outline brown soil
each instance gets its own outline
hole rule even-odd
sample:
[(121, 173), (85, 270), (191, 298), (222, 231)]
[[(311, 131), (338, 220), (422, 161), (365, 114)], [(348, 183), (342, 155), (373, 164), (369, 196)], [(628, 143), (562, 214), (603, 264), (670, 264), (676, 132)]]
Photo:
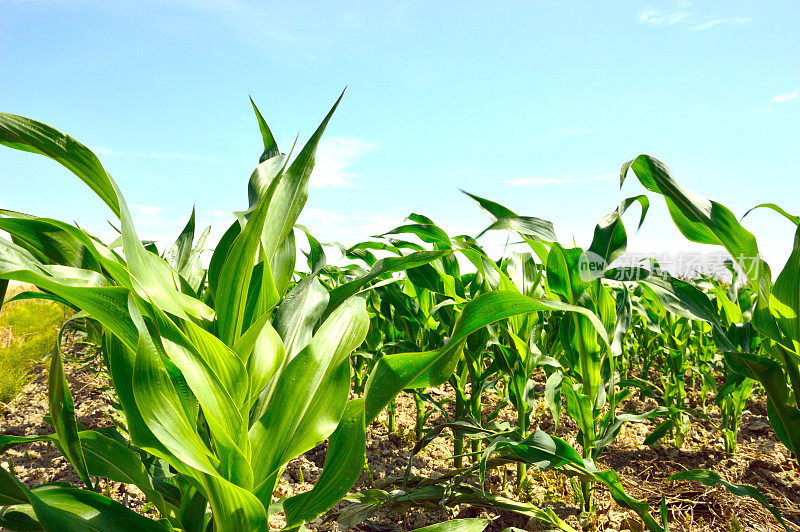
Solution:
[[(765, 508), (751, 499), (736, 497), (722, 487), (711, 488), (695, 482), (664, 482), (671, 473), (698, 468), (714, 470), (731, 483), (751, 484), (763, 492), (772, 505), (777, 506), (792, 530), (800, 530), (800, 474), (791, 454), (776, 438), (766, 419), (764, 399), (754, 393), (742, 421), (737, 456), (725, 456), (720, 435), (707, 420), (695, 418), (683, 448), (641, 445), (653, 423), (628, 424), (599, 460), (598, 468), (617, 470), (629, 495), (646, 500), (656, 514), (663, 494), (667, 503), (671, 531), (762, 531), (783, 530)], [(387, 489), (386, 478), (403, 474), (410, 458), (413, 445), (414, 403), (410, 396), (402, 393), (397, 399), (397, 433), (389, 434), (385, 424), (385, 413), (367, 429), (367, 458), (371, 468), (363, 471), (353, 491), (375, 488)], [(529, 471), (530, 484), (519, 494), (514, 491), (516, 468), (509, 464), (487, 472), (486, 491), (551, 508), (574, 528), (581, 529), (570, 483), (557, 473)], [(455, 518), (484, 517), (494, 519), (489, 530), (500, 530), (511, 526), (528, 530), (542, 530), (536, 522), (518, 514), (458, 505), (454, 507), (413, 508), (401, 513), (381, 509), (360, 530), (408, 530)], [(55, 481), (82, 485), (75, 471), (51, 444), (34, 443), (7, 450), (0, 459), (2, 466), (10, 469), (29, 486)], [(64, 364), (79, 422), (92, 429), (111, 425), (113, 412), (107, 381), (94, 365)], [(0, 433), (22, 435), (52, 433), (52, 427), (43, 421), (47, 408), (47, 370), (37, 366), (20, 395), (1, 409)], [(325, 456), (324, 442), (290, 463), (283, 474), (276, 496), (289, 496), (309, 490), (320, 476)], [(597, 513), (592, 528), (603, 532), (643, 529), (637, 515), (618, 506), (604, 489), (598, 488), (596, 498)], [(442, 437), (413, 458), (411, 474), (432, 478), (451, 471), (452, 439)], [(577, 427), (565, 415), (556, 431), (543, 404), (534, 406), (534, 426), (574, 443)], [(136, 511), (145, 511), (142, 494), (133, 486), (103, 481), (100, 490)], [(340, 530), (337, 521), (319, 519), (307, 525), (310, 529)], [(650, 407), (652, 402), (633, 399), (623, 406), (640, 412)], [(439, 399), (452, 395), (452, 390), (446, 385), (427, 391)], [(499, 396), (486, 394), (483, 406), (485, 415), (493, 410)], [(500, 419), (513, 423), (514, 413), (508, 405), (501, 410)], [(270, 517), (271, 527), (280, 528), (284, 522), (281, 513)], [(444, 420), (438, 412), (429, 419), (428, 428)], [(351, 503), (341, 502), (332, 512), (345, 508)]]

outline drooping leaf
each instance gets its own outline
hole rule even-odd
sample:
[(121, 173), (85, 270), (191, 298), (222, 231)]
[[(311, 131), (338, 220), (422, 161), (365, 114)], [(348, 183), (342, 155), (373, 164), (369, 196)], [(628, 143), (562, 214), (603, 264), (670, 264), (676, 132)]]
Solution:
[(51, 362), (48, 383), (48, 397), (51, 416), (58, 440), (65, 455), (80, 477), (89, 489), (93, 489), (78, 431), (73, 402), (62, 364), (60, 348), (56, 344), (51, 355)]
[(16, 149), (44, 155), (54, 160), (68, 169), (88, 185), (109, 207), (119, 217), (119, 206), (117, 196), (107, 173), (95, 155), (82, 144), (65, 134), (43, 123), (24, 117), (0, 112), (0, 144)]
[(790, 529), (783, 519), (778, 509), (770, 504), (762, 493), (757, 489), (748, 485), (733, 484), (728, 482), (715, 472), (706, 470), (688, 470), (676, 473), (667, 478), (668, 481), (696, 481), (708, 486), (714, 486), (718, 485), (722, 486), (735, 495), (742, 497), (747, 496), (753, 498), (768, 510), (776, 519), (785, 530), (789, 532)]
[(338, 426), (329, 439), (323, 470), (313, 489), (305, 493), (288, 498), (283, 504), (288, 528), (304, 522), (308, 522), (320, 516), (345, 496), (360, 474), (365, 461), (366, 431), (363, 399), (355, 399), (348, 402)]

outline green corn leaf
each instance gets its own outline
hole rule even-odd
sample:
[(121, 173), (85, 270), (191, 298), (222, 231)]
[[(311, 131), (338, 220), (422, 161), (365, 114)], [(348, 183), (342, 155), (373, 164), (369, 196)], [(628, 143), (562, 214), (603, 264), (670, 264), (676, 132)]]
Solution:
[(665, 480), (672, 481), (696, 481), (708, 486), (714, 486), (718, 485), (722, 486), (735, 495), (740, 497), (747, 496), (753, 498), (768, 510), (776, 519), (787, 532), (791, 530), (784, 521), (778, 509), (774, 506), (770, 505), (765, 496), (757, 489), (748, 485), (733, 484), (726, 481), (715, 472), (706, 470), (690, 470), (677, 473), (670, 476)]
[(96, 239), (79, 228), (57, 220), (42, 218), (36, 218), (18, 213), (0, 210), (0, 214), (7, 214), (9, 218), (0, 218), (0, 223), (5, 231), (10, 233), (15, 244), (23, 248), (39, 262), (61, 266), (71, 266), (101, 272), (95, 265), (100, 265), (116, 284), (127, 287), (132, 287), (129, 273), (122, 258), (109, 247), (102, 244)]
[(763, 386), (769, 400), (768, 405), (774, 415), (770, 415), (770, 422), (782, 441), (796, 454), (800, 449), (800, 410), (789, 403), (789, 384), (780, 364), (771, 358), (750, 353), (734, 352), (724, 352), (726, 362), (734, 372), (759, 381)]
[(622, 506), (634, 510), (645, 523), (649, 530), (653, 532), (665, 532), (664, 528), (655, 520), (649, 512), (649, 507), (646, 503), (633, 498), (626, 494), (618, 475), (613, 471), (598, 471), (591, 460), (584, 460), (578, 452), (565, 441), (538, 430), (522, 442), (516, 442), (504, 439), (496, 446), (496, 450), (506, 450), (524, 462), (534, 465), (542, 470), (557, 469), (569, 475), (577, 475), (585, 479), (600, 483), (607, 487), (615, 501)]
[(440, 246), (440, 249), (449, 249), (452, 244), (448, 235), (439, 227), (432, 223), (419, 223), (415, 224), (409, 224), (397, 227), (379, 236), (385, 237), (386, 235), (407, 234), (412, 234), (418, 237), (424, 242)]
[(609, 491), (612, 497), (619, 505), (632, 510), (640, 517), (651, 532), (666, 532), (666, 528), (653, 518), (649, 511), (649, 506), (646, 502), (640, 501), (628, 495), (625, 491), (619, 476), (614, 470), (607, 471), (595, 471), (593, 479), (603, 484)]
[(195, 226), (195, 210), (193, 207), (190, 218), (173, 245), (166, 253), (165, 258), (167, 262), (174, 270), (179, 271), (185, 266), (189, 258), (194, 240)]
[(4, 506), (8, 506), (28, 503), (28, 498), (24, 488), (14, 476), (4, 468), (0, 466), (0, 505)]
[[(670, 409), (663, 407), (658, 407), (641, 414), (618, 414), (611, 423), (602, 428), (602, 432), (601, 437), (596, 440), (593, 455), (595, 459), (599, 457), (605, 447), (613, 442), (623, 426), (627, 423), (632, 422), (639, 422), (676, 412), (676, 409)], [(645, 445), (650, 445), (651, 443), (645, 440)]]
[[(41, 528), (48, 532), (129, 532), (144, 532), (173, 531), (172, 527), (165, 520), (153, 521), (100, 494), (58, 484), (44, 485), (28, 489), (4, 469), (0, 475), (0, 484), (4, 487), (13, 483), (17, 486), (14, 499), (24, 494), (24, 503), (5, 509), (1, 518), (5, 525), (12, 524), (7, 521), (8, 511), (18, 508), (18, 512), (28, 516), (28, 521), (22, 521), (19, 515), (10, 518), (16, 522), (32, 525), (34, 515)], [(33, 516), (28, 508), (33, 510)]]
[(207, 319), (211, 317), (210, 310), (201, 303), (175, 290), (171, 272), (167, 264), (157, 257), (148, 254), (135, 232), (132, 225), (129, 212), (118, 188), (94, 154), (84, 146), (70, 137), (44, 124), (18, 116), (0, 113), (0, 143), (10, 147), (45, 155), (65, 166), (88, 185), (112, 210), (119, 217), (122, 224), (123, 245), (131, 273), (138, 281), (136, 288), (155, 300), (171, 312), (180, 315), (188, 314), (198, 319)]
[(767, 208), (772, 210), (780, 214), (790, 221), (796, 225), (800, 225), (800, 216), (793, 215), (789, 213), (779, 206), (773, 203), (762, 203), (748, 210), (740, 219), (743, 219), (751, 212), (757, 209), (762, 208)]
[(640, 283), (643, 289), (655, 296), (664, 308), (674, 314), (693, 320), (701, 320), (711, 324), (714, 332), (714, 339), (722, 350), (733, 350), (733, 347), (725, 333), (713, 304), (703, 292), (689, 283), (665, 274), (659, 275), (653, 274)]
[(431, 351), (396, 354), (384, 356), (379, 359), (369, 377), (366, 387), (366, 422), (371, 422), (393, 397), (405, 388), (421, 388), (439, 385), (447, 380), (452, 374), (461, 352), (461, 348), (468, 335), (490, 324), (517, 314), (547, 310), (559, 310), (577, 312), (587, 317), (607, 345), (608, 337), (604, 327), (597, 317), (590, 310), (552, 300), (532, 298), (516, 293), (495, 291), (484, 294), (466, 304), (448, 343), (440, 349)]
[(45, 220), (26, 217), (22, 218), (0, 217), (0, 229), (9, 233), (14, 243), (23, 247), (41, 262), (48, 264), (54, 264), (96, 271), (100, 271), (101, 264), (93, 255), (92, 251), (84, 245), (71, 234), (60, 227)]
[(560, 244), (555, 243), (549, 253), (546, 270), (548, 287), (550, 292), (557, 295), (566, 303), (577, 304), (582, 294), (589, 288), (592, 273), (582, 269), (588, 264), (584, 251), (579, 248), (564, 249)]
[[(137, 486), (162, 514), (166, 516), (166, 508), (163, 496), (155, 487), (142, 461), (140, 454), (116, 440), (95, 431), (79, 428), (79, 436), (88, 471), (90, 475)], [(4, 450), (17, 445), (41, 442), (60, 444), (56, 434), (45, 434), (29, 436), (0, 435), (0, 449)], [(27, 500), (6, 472), (4, 476), (0, 473), (0, 505), (21, 504)], [(3, 499), (4, 492), (9, 498)], [(9, 502), (13, 498), (15, 502)]]
[(83, 181), (109, 206), (117, 217), (120, 213), (117, 195), (107, 173), (95, 155), (82, 144), (65, 134), (49, 126), (31, 119), (0, 112), (0, 144), (16, 149), (44, 155), (64, 166)]
[[(149, 330), (140, 330), (140, 338), (145, 337), (144, 345), (151, 345), (162, 359), (167, 358), (175, 365), (192, 394), (192, 401), (196, 398), (203, 412), (218, 449), (223, 475), (230, 480), (246, 485), (252, 482), (252, 475), (240, 446), (247, 452), (247, 441), (244, 435), (247, 420), (240, 413), (246, 401), (248, 379), (244, 366), (232, 350), (211, 334), (190, 322), (183, 322), (187, 335), (183, 335), (180, 329), (159, 310), (153, 308), (153, 332), (151, 340), (147, 338)], [(137, 354), (137, 371), (139, 364), (140, 350)], [(185, 410), (186, 402), (180, 398)], [(192, 413), (188, 412), (190, 422)]]
[(596, 438), (595, 429), (595, 419), (593, 405), (593, 398), (586, 395), (579, 390), (580, 386), (568, 377), (564, 377), (561, 389), (567, 400), (567, 407), (570, 417), (577, 421), (579, 426), (585, 447), (593, 449)]
[(215, 300), (220, 277), (222, 270), (226, 263), (232, 246), (242, 229), (240, 223), (237, 219), (229, 227), (220, 239), (212, 254), (209, 264), (207, 276), (208, 280), (209, 292)]
[(165, 503), (162, 495), (153, 485), (139, 454), (118, 442), (95, 431), (81, 431), (79, 434), (89, 473), (94, 476), (108, 479), (118, 482), (132, 484), (138, 487), (155, 506), (164, 517), (167, 513)]
[(350, 374), (349, 355), (366, 337), (369, 321), (363, 299), (352, 298), (339, 307), (318, 329), (306, 347), (291, 360), (278, 378), (275, 389), (263, 415), (251, 428), (249, 433), (253, 455), (252, 463), (256, 487), (254, 492), (267, 504), (283, 467), (292, 458), (308, 450), (330, 435), (337, 427), (344, 411), (350, 387)]
[(202, 252), (205, 251), (205, 246), (210, 234), (211, 226), (207, 226), (205, 230), (200, 235), (195, 246), (190, 252), (185, 264), (179, 272), (181, 276), (192, 289), (195, 293), (199, 293), (206, 275), (202, 262)]
[(625, 253), (627, 243), (627, 234), (621, 218), (625, 212), (633, 203), (638, 202), (642, 210), (639, 225), (641, 227), (649, 207), (649, 200), (644, 194), (639, 196), (627, 198), (620, 203), (617, 209), (600, 220), (595, 228), (593, 239), (588, 251), (592, 260), (597, 259), (602, 259), (604, 269)]
[(281, 179), (283, 170), (285, 170), (287, 159), (286, 155), (279, 153), (271, 157), (264, 158), (263, 153), (259, 163), (252, 173), (248, 185), (248, 197), (251, 211), (268, 190), (275, 179)]
[(659, 160), (647, 155), (640, 155), (634, 159), (624, 164), (620, 173), (620, 186), (624, 182), (628, 169), (632, 169), (644, 187), (663, 196), (676, 227), (691, 241), (700, 243), (721, 245), (727, 249), (734, 259), (751, 280), (757, 282), (761, 276), (761, 264), (755, 237), (743, 227), (729, 209), (718, 203), (709, 200), (685, 188), (675, 180), (667, 166)]
[(6, 295), (9, 282), (7, 279), (0, 279), (0, 310), (2, 310), (3, 305), (5, 302), (5, 297)]
[(463, 190), (460, 191), (474, 200), (486, 211), (497, 220), (502, 218), (513, 217), (517, 216), (517, 214), (505, 207), (497, 203), (487, 199), (474, 195)]
[(262, 162), (277, 156), (280, 155), (280, 151), (272, 133), (270, 129), (256, 105), (251, 96), (250, 101), (257, 119), (261, 132), (264, 145), (264, 152), (261, 157)]
[[(133, 395), (144, 423), (160, 445), (176, 458), (186, 465), (211, 475), (215, 475), (219, 461), (211, 452), (196, 431), (195, 424), (167, 370), (157, 347), (145, 328), (137, 347), (132, 380)], [(140, 447), (156, 455), (162, 455), (159, 448), (152, 449), (147, 446), (147, 442), (134, 442)], [(169, 465), (176, 465), (172, 459)]]
[(479, 519), (470, 518), (466, 519), (456, 519), (435, 524), (415, 529), (414, 532), (482, 532), (489, 524), (491, 520), (485, 519)]
[(51, 355), (51, 362), (48, 383), (48, 395), (50, 412), (54, 428), (63, 453), (75, 469), (81, 479), (89, 489), (93, 490), (93, 485), (90, 479), (82, 446), (78, 434), (77, 422), (75, 416), (73, 401), (64, 372), (59, 345), (56, 344)]
[(106, 358), (107, 364), (118, 399), (124, 410), (128, 432), (134, 445), (144, 449), (152, 449), (157, 456), (162, 457), (171, 456), (169, 452), (158, 440), (148, 427), (137, 403), (134, 394), (134, 381), (133, 377), (135, 368), (136, 348), (130, 349), (118, 338), (111, 334), (103, 333), (102, 348)]
[(675, 421), (672, 419), (668, 419), (658, 424), (645, 438), (643, 442), (644, 445), (653, 445), (666, 436), (675, 426)]
[(276, 329), (283, 340), (286, 349), (287, 363), (306, 346), (312, 337), (314, 328), (322, 316), (330, 300), (330, 296), (319, 281), (314, 275), (310, 275), (296, 285), (287, 295), (275, 315)]
[(793, 250), (784, 268), (776, 280), (770, 298), (770, 308), (782, 333), (788, 338), (791, 344), (785, 346), (800, 356), (800, 225), (795, 233)]
[(178, 290), (177, 274), (165, 260), (145, 248), (136, 233), (126, 202), (114, 181), (109, 178), (111, 185), (118, 194), (123, 245), (128, 269), (133, 280), (133, 288), (139, 296), (154, 303), (164, 311), (181, 318), (208, 321), (214, 318), (214, 311), (200, 301)]
[(771, 284), (769, 267), (760, 258), (755, 237), (743, 227), (729, 209), (718, 203), (709, 200), (683, 187), (672, 175), (668, 167), (659, 160), (647, 155), (639, 155), (637, 158), (624, 164), (620, 173), (620, 187), (624, 183), (628, 170), (632, 169), (639, 180), (646, 189), (664, 196), (669, 211), (675, 225), (687, 239), (694, 242), (724, 246), (745, 274), (750, 284), (759, 294), (753, 320), (756, 329), (776, 341), (781, 337), (769, 310)]
[(267, 532), (269, 528), (265, 506), (247, 489), (243, 488), (215, 475), (202, 475), (199, 482), (212, 510), (214, 529), (235, 532)]
[(632, 305), (629, 292), (626, 286), (623, 285), (617, 295), (616, 314), (616, 318), (610, 351), (614, 357), (618, 357), (622, 356), (622, 347), (625, 336), (629, 333), (632, 318)]
[(8, 506), (0, 509), (0, 527), (14, 531), (41, 531), (42, 527), (37, 520), (35, 512), (30, 504), (16, 504), (18, 505)]
[(49, 532), (143, 532), (172, 531), (172, 527), (164, 520), (154, 521), (141, 515), (113, 500), (93, 492), (73, 488), (41, 486), (29, 491), (28, 495), (34, 511), (43, 528)]
[[(253, 406), (266, 389), (269, 384), (285, 365), (287, 359), (287, 355), (283, 340), (268, 321), (263, 327), (255, 343), (252, 353), (247, 359), (247, 373), (249, 377), (249, 395), (247, 403), (248, 410)], [(268, 401), (269, 397), (268, 395), (264, 396), (264, 405)], [(264, 413), (258, 412), (257, 417)]]
[(203, 532), (209, 524), (210, 520), (207, 511), (208, 502), (204, 495), (197, 489), (193, 487), (188, 487), (182, 492), (180, 502), (180, 522), (185, 532)]
[(321, 319), (325, 319), (343, 302), (355, 294), (371, 281), (383, 275), (424, 265), (452, 253), (449, 249), (439, 251), (419, 251), (400, 257), (389, 257), (378, 260), (366, 275), (341, 285), (331, 291), (329, 301)]
[(558, 428), (561, 415), (561, 388), (563, 373), (559, 371), (555, 371), (547, 378), (546, 382), (544, 398), (547, 407), (553, 417), (554, 425), (556, 429)]
[(262, 241), (265, 256), (268, 258), (271, 267), (275, 267), (274, 257), (277, 251), (293, 229), (298, 217), (304, 206), (308, 196), (308, 184), (313, 170), (315, 153), (319, 142), (330, 120), (344, 95), (344, 90), (326, 116), (280, 179), (274, 194), (274, 208), (269, 210), (263, 230)]
[[(222, 267), (215, 296), (215, 309), (217, 313), (217, 331), (219, 338), (229, 346), (233, 346), (245, 328), (245, 312), (250, 284), (258, 251), (261, 244), (261, 234), (270, 208), (270, 204), (279, 180), (275, 180), (256, 206), (242, 232), (235, 237)], [(261, 281), (261, 289), (271, 295), (273, 305), (279, 298), (269, 267), (262, 262), (263, 277)]]
[(525, 216), (509, 216), (498, 219), (475, 237), (479, 238), (488, 231), (501, 230), (515, 232), (528, 237), (532, 237), (555, 243), (557, 239), (552, 222), (535, 217)]
[(356, 399), (348, 402), (338, 426), (329, 439), (324, 467), (321, 475), (311, 491), (288, 498), (283, 505), (286, 516), (287, 528), (316, 519), (344, 497), (360, 475), (365, 459), (366, 430), (364, 414), (364, 399)]

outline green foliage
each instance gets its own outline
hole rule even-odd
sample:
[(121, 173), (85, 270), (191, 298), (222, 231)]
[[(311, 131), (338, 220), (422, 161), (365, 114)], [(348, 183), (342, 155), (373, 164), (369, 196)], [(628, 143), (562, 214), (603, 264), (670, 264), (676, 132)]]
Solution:
[[(732, 255), (730, 286), (711, 278), (678, 279), (661, 270), (655, 260), (637, 267), (613, 267), (628, 247), (623, 215), (638, 203), (642, 225), (651, 203), (646, 194), (627, 198), (598, 222), (588, 247), (558, 243), (552, 222), (519, 214), (493, 201), (470, 195), (492, 218), (479, 236), (449, 235), (430, 218), (414, 212), (405, 223), (369, 241), (341, 249), (350, 265), (328, 265), (323, 246), (296, 221), (306, 202), (316, 148), (338, 102), (295, 156), (282, 154), (265, 119), (251, 100), (265, 149), (247, 184), (248, 203), (212, 251), (207, 269), (202, 266), (209, 228), (197, 234), (194, 210), (173, 245), (163, 253), (138, 236), (122, 193), (95, 155), (82, 144), (47, 125), (16, 115), (0, 114), (0, 144), (49, 157), (76, 174), (110, 208), (121, 236), (108, 246), (73, 224), (0, 210), (0, 229), (11, 236), (0, 240), (0, 300), (10, 280), (34, 284), (42, 291), (17, 297), (36, 301), (5, 303), (0, 314), (15, 338), (36, 338), (3, 358), (19, 367), (51, 351), (48, 400), (54, 434), (0, 437), (2, 449), (36, 440), (55, 444), (81, 477), (87, 490), (56, 484), (26, 487), (6, 470), (0, 471), (0, 525), (10, 529), (99, 530), (267, 531), (269, 513), (283, 510), (289, 530), (298, 530), (345, 498), (354, 503), (335, 514), (344, 526), (355, 526), (381, 509), (405, 509), (415, 504), (468, 505), (518, 512), (562, 531), (573, 530), (550, 509), (486, 493), (486, 474), (491, 468), (517, 466), (518, 493), (546, 471), (572, 486), (583, 523), (593, 522), (595, 490), (605, 488), (619, 505), (636, 513), (650, 531), (667, 531), (665, 501), (657, 519), (646, 502), (630, 497), (616, 471), (597, 469), (596, 462), (626, 424), (660, 419), (644, 443), (683, 444), (692, 415), (706, 416), (706, 407), (720, 408), (720, 432), (727, 450), (734, 453), (739, 422), (756, 380), (767, 393), (769, 417), (777, 436), (797, 455), (800, 450), (800, 228), (788, 263), (775, 281), (758, 254), (757, 241), (726, 207), (686, 190), (659, 160), (643, 155), (622, 166), (621, 183), (630, 169), (647, 191), (663, 197), (678, 229), (691, 241), (722, 246)], [(386, 408), (390, 431), (394, 430), (395, 397), (403, 391), (413, 394), (416, 413), (412, 455), (444, 436), (453, 438), (452, 472), (433, 479), (413, 478), (388, 479), (383, 488), (349, 493), (366, 463), (366, 429)], [(58, 327), (66, 316), (63, 304), (78, 314), (100, 351), (117, 399), (121, 421), (114, 431), (92, 431), (78, 425), (59, 349), (52, 349)], [(327, 440), (324, 468), (311, 491), (275, 502), (272, 498), (287, 462)], [(95, 490), (94, 476), (138, 486), (160, 519), (140, 516)], [(508, 231), (530, 249), (493, 259), (476, 240), (487, 231)], [(777, 510), (754, 488), (729, 484), (708, 472), (686, 472), (671, 479), (696, 480), (757, 499), (782, 522)], [(531, 418), (549, 412), (556, 425), (566, 415), (579, 427), (576, 446), (535, 428)], [(716, 405), (702, 403), (702, 412), (687, 409), (687, 385), (696, 387), (698, 378), (702, 391), (715, 391)], [(483, 530), (485, 520), (456, 520), (421, 530)], [(634, 394), (657, 401), (658, 407), (642, 412), (624, 411), (620, 405)], [(452, 412), (425, 390), (446, 383), (454, 389)], [(308, 272), (297, 270), (296, 227), (308, 241)], [(506, 403), (514, 409), (516, 424), (497, 420)], [(503, 396), (493, 412), (484, 411), (489, 392)], [(798, 219), (774, 204), (761, 204), (795, 223)], [(445, 422), (428, 427), (433, 412), (440, 412)], [(544, 392), (536, 390), (536, 374), (545, 376)], [(539, 397), (545, 406), (533, 412)]]
[(71, 313), (69, 309), (58, 303), (40, 300), (29, 300), (6, 303), (0, 311), (0, 402), (6, 403), (13, 399), (27, 381), (29, 368), (50, 354), (61, 327)]
[[(95, 156), (85, 146), (44, 124), (12, 115), (0, 115), (0, 144), (53, 157), (89, 185), (120, 219), (122, 256), (78, 228), (60, 222), (4, 211), (2, 228), (11, 234), (12, 241), (0, 240), (0, 278), (35, 283), (51, 299), (67, 302), (101, 325), (103, 354), (125, 421), (119, 439), (138, 453), (119, 460), (114, 477), (138, 483), (162, 517), (158, 526), (98, 494), (46, 485), (21, 492), (5, 513), (32, 508), (26, 515), (48, 530), (87, 529), (95, 526), (90, 514), (98, 512), (117, 526), (195, 530), (210, 526), (222, 530), (266, 530), (273, 489), (288, 461), (329, 437), (334, 458), (327, 459), (324, 474), (301, 504), (285, 501), (286, 514), (298, 525), (318, 516), (345, 495), (364, 461), (364, 401), (349, 401), (350, 353), (365, 340), (368, 320), (363, 297), (340, 297), (333, 302), (312, 274), (304, 282), (292, 283), (295, 256), (293, 226), (304, 205), (316, 147), (336, 105), (293, 160), (279, 153), (260, 113), (256, 111), (265, 144), (264, 156), (250, 179), (250, 206), (215, 250), (208, 272), (203, 272), (198, 259), (207, 231), (195, 242), (193, 214), (173, 247), (163, 256), (136, 235), (124, 197)], [(72, 397), (63, 374), (60, 353), (55, 349), (50, 371), (49, 404), (58, 446), (91, 489), (90, 476), (109, 473), (108, 463), (97, 460), (92, 450), (105, 440), (81, 436), (74, 415)], [(161, 464), (152, 472), (145, 463)]]

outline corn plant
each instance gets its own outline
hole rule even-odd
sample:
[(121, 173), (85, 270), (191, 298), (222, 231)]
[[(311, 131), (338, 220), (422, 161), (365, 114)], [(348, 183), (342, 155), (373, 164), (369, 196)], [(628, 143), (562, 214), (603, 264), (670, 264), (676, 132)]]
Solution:
[[(739, 274), (729, 261), (727, 265), (732, 277), (732, 282), (727, 287), (717, 279), (705, 278), (708, 287), (707, 291), (718, 311), (718, 319), (726, 331), (726, 336), (738, 352), (749, 353), (760, 353), (761, 339), (754, 328), (751, 320), (752, 310), (755, 304), (753, 291), (739, 281)], [(700, 370), (703, 374), (704, 389), (713, 389), (716, 395), (715, 402), (720, 409), (722, 416), (719, 428), (723, 436), (725, 451), (730, 454), (735, 453), (737, 448), (737, 437), (740, 421), (748, 399), (753, 392), (755, 380), (732, 371), (721, 359), (722, 371), (726, 380), (722, 386), (718, 388), (716, 380), (710, 375), (711, 357), (707, 355), (697, 362)], [(701, 344), (703, 335), (697, 335), (698, 353), (713, 351), (705, 344)]]
[[(193, 219), (171, 251), (161, 258), (152, 245), (140, 241), (120, 189), (92, 152), (70, 137), (42, 123), (14, 115), (0, 114), (0, 144), (47, 156), (69, 169), (98, 195), (120, 221), (122, 255), (74, 225), (3, 210), (0, 228), (12, 235), (12, 241), (0, 240), (0, 278), (33, 283), (55, 299), (69, 303), (102, 324), (104, 357), (124, 418), (119, 441), (76, 425), (72, 400), (56, 350), (50, 373), (50, 410), (56, 434), (25, 439), (4, 436), (3, 446), (38, 439), (55, 442), (83, 480), (89, 491), (58, 485), (26, 487), (3, 469), (3, 525), (12, 528), (39, 526), (49, 530), (267, 530), (267, 515), (275, 509), (271, 495), (288, 461), (329, 437), (329, 452), (323, 474), (313, 490), (283, 502), (288, 526), (297, 526), (327, 510), (349, 490), (364, 462), (364, 400), (347, 401), (350, 387), (350, 353), (363, 342), (369, 323), (363, 299), (353, 294), (334, 299), (313, 274), (294, 284), (295, 246), (293, 226), (305, 202), (317, 144), (336, 106), (293, 160), (280, 152), (264, 119), (253, 104), (264, 142), (264, 153), (248, 184), (250, 206), (228, 230), (214, 251), (206, 273), (197, 259), (203, 243), (194, 246)], [(93, 491), (93, 475), (138, 485), (161, 518), (154, 522)], [(160, 478), (145, 466), (141, 456), (154, 458)]]
[[(474, 323), (483, 327), (496, 322), (503, 324), (516, 352), (512, 379), (529, 386), (530, 368), (520, 363), (519, 351), (532, 360), (537, 356), (528, 354), (537, 339), (531, 334), (534, 328), (521, 322), (517, 318), (529, 319), (531, 325), (547, 316), (561, 326), (559, 350), (563, 365), (573, 372), (562, 379), (567, 385), (569, 412), (580, 422), (583, 453), (577, 451), (564, 441), (538, 431), (524, 435), (520, 428), (508, 429), (481, 426), (479, 420), (463, 420), (442, 424), (431, 430), (415, 448), (416, 453), (436, 438), (445, 429), (472, 434), (472, 439), (483, 439), (487, 445), (477, 464), (457, 469), (456, 478), (463, 479), (478, 472), (481, 482), (491, 456), (498, 453), (509, 461), (532, 465), (544, 470), (553, 468), (577, 479), (579, 499), (588, 519), (591, 508), (591, 488), (596, 483), (606, 485), (620, 504), (637, 512), (651, 530), (664, 530), (663, 526), (650, 515), (647, 505), (626, 495), (615, 472), (598, 472), (593, 459), (611, 442), (625, 422), (645, 419), (656, 414), (632, 415), (600, 415), (606, 401), (605, 384), (609, 379), (603, 375), (600, 353), (611, 348), (610, 331), (616, 333), (614, 317), (616, 310), (614, 299), (596, 276), (590, 281), (580, 277), (581, 273), (577, 260), (585, 255), (578, 247), (568, 252), (574, 263), (558, 259), (558, 253), (563, 258), (565, 250), (557, 243), (544, 244), (543, 238), (553, 237), (552, 226), (543, 220), (519, 216), (494, 202), (473, 196), (496, 219), (489, 229), (512, 230), (521, 235), (545, 263), (547, 293), (560, 299), (526, 296), (497, 263), (491, 261), (471, 240), (463, 239), (459, 251), (472, 262), (482, 279), (486, 279), (490, 290), (465, 304), (448, 343), (437, 352), (444, 354), (460, 335), (464, 323)], [(506, 300), (506, 306), (484, 314), (485, 321), (474, 319), (473, 312), (494, 300)], [(619, 246), (619, 231), (616, 224), (624, 208), (614, 214), (608, 231), (601, 229), (601, 235), (615, 235)], [(579, 294), (561, 289), (579, 283), (584, 287)], [(595, 292), (609, 305), (600, 306), (591, 299)], [(383, 356), (379, 362), (393, 362), (399, 355)], [(521, 400), (526, 392), (512, 393)], [(619, 336), (628, 329), (620, 325)], [(592, 398), (581, 388), (588, 386)], [(588, 349), (589, 342), (594, 342), (596, 348)], [(604, 321), (597, 313), (606, 312)], [(507, 366), (513, 358), (501, 362)], [(586, 291), (587, 298), (578, 297)], [(535, 301), (538, 305), (523, 304)], [(376, 371), (371, 378), (381, 374)], [(546, 522), (555, 523), (542, 516)]]
[[(690, 241), (723, 247), (731, 256), (755, 296), (755, 303), (751, 311), (752, 325), (762, 338), (760, 353), (741, 351), (726, 335), (719, 320), (707, 310), (708, 298), (686, 293), (679, 294), (680, 306), (698, 310), (712, 326), (714, 341), (723, 353), (728, 367), (742, 377), (758, 381), (766, 391), (768, 417), (776, 435), (800, 462), (800, 359), (800, 217), (789, 214), (775, 204), (764, 204), (757, 206), (774, 210), (797, 226), (792, 251), (786, 264), (773, 283), (770, 268), (760, 257), (757, 240), (736, 218), (728, 208), (687, 189), (676, 180), (667, 166), (656, 158), (643, 154), (624, 164), (620, 172), (621, 187), (630, 170), (647, 190), (664, 198), (676, 228)], [(681, 479), (697, 478), (712, 484), (717, 483), (730, 488), (702, 471), (682, 473)]]
[[(641, 155), (622, 166), (621, 184), (630, 169), (647, 190), (664, 197), (675, 225), (687, 239), (695, 242), (722, 246), (728, 251), (756, 295), (756, 301), (752, 311), (752, 325), (767, 342), (763, 342), (764, 355), (737, 351), (734, 344), (723, 334), (715, 334), (714, 338), (732, 370), (743, 376), (759, 381), (767, 393), (769, 419), (776, 433), (784, 444), (798, 457), (800, 453), (800, 414), (797, 401), (800, 396), (800, 291), (800, 226), (796, 233), (792, 252), (785, 266), (773, 284), (769, 267), (760, 257), (756, 238), (742, 226), (729, 209), (688, 190), (675, 180), (667, 166), (660, 161), (647, 155)], [(800, 220), (777, 209), (796, 226)]]

